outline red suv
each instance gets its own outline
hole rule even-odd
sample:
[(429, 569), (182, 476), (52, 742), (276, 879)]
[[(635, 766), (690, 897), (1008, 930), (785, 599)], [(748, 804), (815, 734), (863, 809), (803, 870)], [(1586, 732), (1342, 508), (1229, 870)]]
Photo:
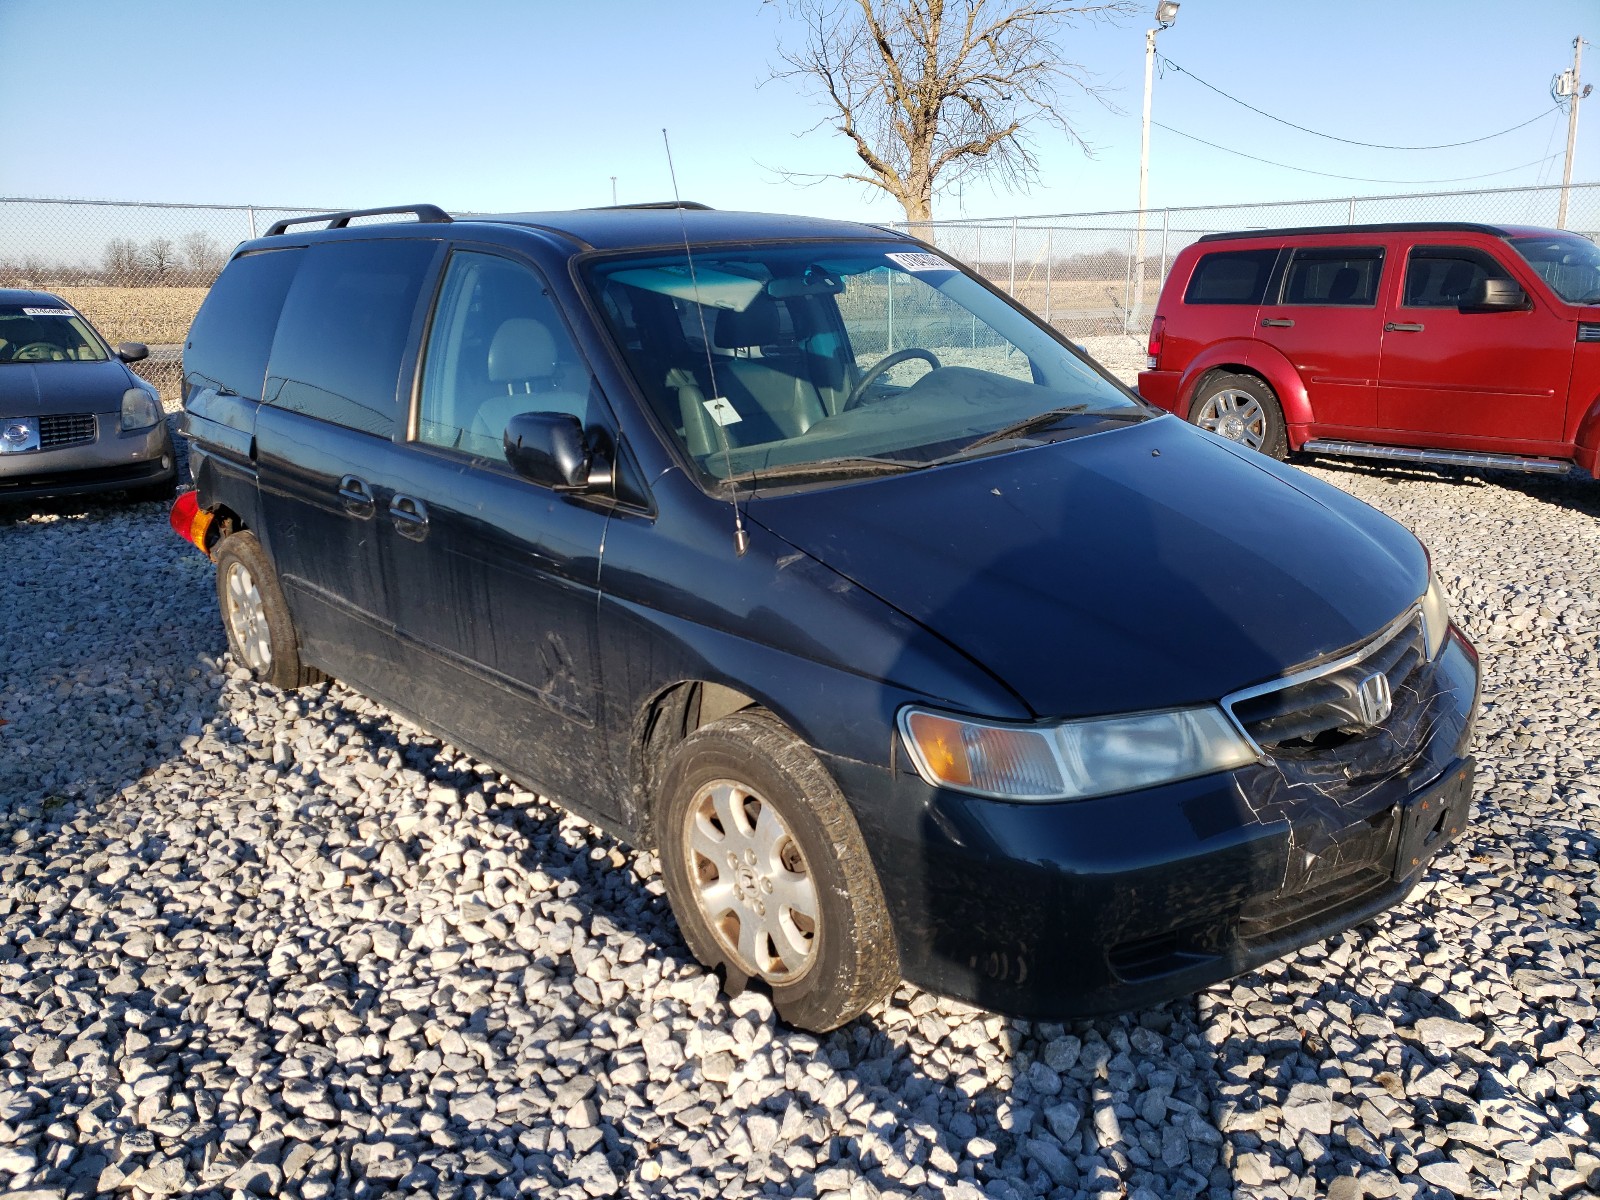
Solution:
[(1144, 398), (1223, 436), (1281, 459), (1290, 450), (1563, 473), (1577, 465), (1595, 475), (1600, 445), (1600, 248), (1584, 237), (1558, 230), (1457, 223), (1403, 223), (1214, 234), (1180, 252), (1161, 294), (1138, 387)]

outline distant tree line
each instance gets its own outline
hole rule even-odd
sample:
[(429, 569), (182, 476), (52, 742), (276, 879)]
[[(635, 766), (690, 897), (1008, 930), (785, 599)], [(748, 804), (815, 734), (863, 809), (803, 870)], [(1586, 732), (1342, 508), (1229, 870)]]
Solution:
[(227, 259), (227, 249), (208, 233), (194, 230), (177, 239), (158, 235), (142, 242), (129, 238), (112, 238), (106, 243), (97, 264), (49, 262), (36, 255), (27, 255), (18, 260), (0, 260), (0, 287), (116, 286), (121, 287), (195, 286), (208, 287), (215, 281)]

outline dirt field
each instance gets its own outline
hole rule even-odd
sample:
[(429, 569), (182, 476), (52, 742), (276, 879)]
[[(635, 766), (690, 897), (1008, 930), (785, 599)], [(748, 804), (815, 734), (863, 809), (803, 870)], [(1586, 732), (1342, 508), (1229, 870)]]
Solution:
[(52, 288), (56, 293), (80, 310), (113, 345), (123, 341), (135, 341), (153, 345), (180, 343), (208, 290), (201, 287), (142, 287), (76, 286)]

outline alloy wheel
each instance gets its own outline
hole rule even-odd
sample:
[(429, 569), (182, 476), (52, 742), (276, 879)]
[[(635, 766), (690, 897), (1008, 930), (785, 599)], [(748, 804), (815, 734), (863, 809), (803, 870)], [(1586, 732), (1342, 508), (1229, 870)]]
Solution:
[(247, 667), (260, 675), (271, 669), (272, 657), (269, 626), (261, 593), (250, 571), (241, 562), (233, 561), (228, 564), (225, 582), (226, 615), (235, 643)]
[(1194, 421), (1198, 426), (1257, 451), (1261, 451), (1267, 436), (1267, 415), (1259, 400), (1242, 389), (1224, 388), (1205, 399)]

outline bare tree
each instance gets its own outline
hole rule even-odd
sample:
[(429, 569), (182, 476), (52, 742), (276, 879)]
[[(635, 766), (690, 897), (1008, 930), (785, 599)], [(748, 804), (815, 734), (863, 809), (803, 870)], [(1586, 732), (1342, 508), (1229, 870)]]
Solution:
[(107, 242), (102, 258), (104, 275), (107, 283), (113, 286), (132, 286), (140, 273), (140, 255), (136, 242), (127, 238), (114, 238)]
[(175, 247), (171, 239), (164, 237), (153, 237), (145, 245), (141, 259), (151, 282), (158, 285), (165, 285), (171, 282), (170, 277), (177, 266)]
[(789, 0), (788, 9), (805, 27), (804, 46), (779, 46), (785, 69), (773, 72), (773, 78), (799, 78), (830, 112), (823, 120), (849, 139), (866, 170), (839, 175), (886, 191), (902, 205), (908, 222), (930, 220), (934, 195), (967, 176), (987, 175), (1009, 187), (1024, 186), (1038, 176), (1031, 132), (1040, 126), (1054, 128), (1087, 153), (1091, 152), (1063, 109), (1062, 92), (1077, 91), (1105, 100), (1094, 74), (1062, 53), (1067, 32), (1081, 21), (1121, 18), (1134, 8), (1125, 0)]
[(224, 249), (204, 230), (196, 230), (187, 234), (181, 239), (180, 248), (192, 283), (208, 286), (216, 281), (227, 258)]

